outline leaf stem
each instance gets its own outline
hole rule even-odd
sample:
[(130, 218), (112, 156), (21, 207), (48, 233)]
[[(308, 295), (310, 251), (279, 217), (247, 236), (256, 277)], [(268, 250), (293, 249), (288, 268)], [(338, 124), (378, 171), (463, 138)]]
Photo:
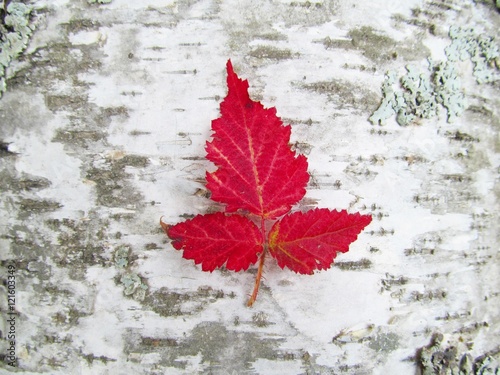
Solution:
[(260, 260), (256, 278), (253, 291), (251, 296), (247, 304), (248, 307), (251, 307), (255, 301), (257, 297), (258, 292), (263, 271), (263, 267), (265, 258), (267, 245), (265, 245), (264, 250), (260, 257)]
[(251, 307), (255, 301), (257, 297), (262, 276), (263, 272), (263, 268), (268, 247), (268, 241), (265, 228), (265, 220), (263, 217), (261, 220), (261, 231), (264, 242), (263, 243), (263, 251), (260, 256), (258, 269), (253, 291), (251, 296), (247, 304), (248, 307)]

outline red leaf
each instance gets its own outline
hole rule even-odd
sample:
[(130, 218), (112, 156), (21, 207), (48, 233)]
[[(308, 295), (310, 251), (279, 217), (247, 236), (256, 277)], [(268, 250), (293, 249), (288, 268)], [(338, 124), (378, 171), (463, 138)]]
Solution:
[(266, 230), (272, 221), (289, 212), (292, 206), (302, 198), (309, 179), (306, 156), (294, 154), (289, 145), (291, 127), (283, 125), (274, 108), (265, 109), (260, 102), (251, 101), (248, 92), (248, 81), (238, 78), (229, 60), (227, 66), (228, 93), (221, 105), (221, 117), (212, 122), (213, 140), (206, 145), (208, 159), (216, 165), (217, 171), (207, 174), (207, 188), (211, 191), (213, 200), (226, 204), (226, 212), (252, 213), (260, 218), (259, 228), (246, 217), (238, 214), (229, 215), (221, 212), (207, 215), (199, 215), (190, 220), (172, 226), (161, 222), (162, 227), (171, 239), (174, 249), (183, 250), (183, 257), (202, 265), (202, 271), (211, 271), (224, 265), (227, 269), (237, 271), (246, 269), (259, 259), (254, 288), (248, 303), (250, 307), (256, 300), (268, 251), (276, 259), (280, 267), (287, 267), (298, 273), (312, 274), (315, 269), (329, 268), (338, 252), (346, 252), (361, 230), (371, 222), (371, 216), (319, 209), (306, 212), (289, 214), (275, 222), (267, 237)]
[(226, 212), (233, 212), (240, 210), (248, 211), (263, 218), (272, 219), (284, 214), (305, 195), (305, 190), (309, 177), (307, 170), (307, 159), (302, 155), (297, 156), (290, 148), (289, 143), (291, 130), (290, 126), (283, 126), (281, 119), (277, 117), (275, 108), (265, 109), (260, 102), (251, 101), (248, 92), (248, 81), (239, 79), (233, 70), (232, 63), (227, 61), (227, 77), (228, 93), (221, 105), (221, 117), (212, 121), (213, 140), (207, 143), (207, 159), (213, 162), (218, 168), (214, 173), (207, 173), (207, 188), (212, 192), (211, 199), (226, 204)]
[(350, 214), (344, 210), (339, 212), (326, 209), (314, 209), (304, 213), (298, 212), (285, 216), (282, 220), (275, 223), (269, 234), (269, 250), (272, 256), (277, 259), (278, 265), (282, 268), (286, 267), (298, 273), (305, 274), (312, 274), (315, 269), (326, 269), (330, 267), (338, 252), (347, 252), (351, 243), (357, 239), (357, 235), (370, 223), (372, 218), (368, 215)]
[(212, 271), (225, 264), (227, 269), (236, 271), (244, 270), (257, 261), (258, 253), (262, 251), (262, 236), (255, 224), (243, 216), (237, 215), (229, 215), (220, 212), (212, 214), (196, 216), (192, 219), (172, 226), (161, 224), (172, 241), (173, 247), (178, 250), (183, 250), (183, 257), (187, 259), (193, 259), (197, 265), (201, 263), (203, 271)]

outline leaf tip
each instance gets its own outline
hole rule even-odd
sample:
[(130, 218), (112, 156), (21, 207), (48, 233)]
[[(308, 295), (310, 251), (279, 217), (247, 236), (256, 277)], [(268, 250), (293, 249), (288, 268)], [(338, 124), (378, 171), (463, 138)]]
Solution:
[(233, 78), (238, 78), (237, 74), (234, 71), (234, 69), (232, 63), (230, 59), (229, 58), (226, 64), (227, 75), (228, 83), (229, 85), (229, 82), (230, 78), (235, 77)]
[(227, 63), (226, 64), (227, 71), (230, 72), (228, 71), (234, 72), (232, 64), (231, 59), (228, 59)]
[(167, 235), (168, 235), (168, 231), (171, 226), (172, 225), (166, 224), (168, 223), (163, 222), (163, 215), (160, 219), (160, 225)]
[(364, 224), (363, 229), (367, 226), (372, 222), (373, 218), (371, 214), (359, 214)]

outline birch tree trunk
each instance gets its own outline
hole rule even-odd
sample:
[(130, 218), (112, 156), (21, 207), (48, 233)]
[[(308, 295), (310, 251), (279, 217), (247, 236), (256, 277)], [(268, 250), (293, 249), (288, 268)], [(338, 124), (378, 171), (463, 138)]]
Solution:
[[(0, 156), (2, 301), (2, 370), (31, 374), (498, 374), (500, 360), (499, 227), (500, 105), (499, 8), (493, 1), (407, 1), (197, 0), (28, 1), (29, 13), (15, 13), (14, 0), (1, 13), (35, 28), (22, 55), (5, 61), (5, 91), (0, 99)], [(245, 306), (257, 269), (235, 273), (223, 269), (207, 274), (173, 248), (158, 222), (175, 223), (193, 215), (224, 209), (210, 200), (205, 185), (205, 172), (215, 167), (206, 161), (204, 147), (226, 91), (225, 64), (230, 57), (239, 76), (249, 80), (251, 97), (276, 110), (285, 123), (291, 124), (293, 148), (308, 156), (311, 177), (306, 197), (297, 208), (326, 207), (370, 214), (375, 218), (346, 254), (339, 255), (332, 269), (309, 276), (298, 275), (267, 261), (258, 300), (251, 309)], [(14, 26), (3, 28), (5, 41)]]

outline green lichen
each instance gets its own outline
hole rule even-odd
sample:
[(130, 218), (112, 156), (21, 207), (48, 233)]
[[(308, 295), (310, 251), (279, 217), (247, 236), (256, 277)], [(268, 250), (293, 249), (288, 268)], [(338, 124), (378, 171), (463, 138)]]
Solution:
[(470, 59), (474, 66), (473, 70), (473, 74), (478, 84), (495, 82), (500, 79), (498, 72), (498, 68), (500, 63), (500, 54), (498, 45), (493, 37), (478, 33), (474, 28), (463, 28), (456, 26), (452, 26), (449, 31), (449, 35), (453, 42), (444, 50), (449, 61), (455, 62)]
[(462, 91), (460, 79), (458, 75), (457, 62), (469, 59), (474, 64), (473, 74), (479, 84), (484, 83), (491, 83), (499, 80), (500, 54), (495, 38), (477, 33), (473, 28), (465, 29), (452, 25), (449, 32), (452, 43), (445, 49), (447, 61), (435, 62), (429, 59), (429, 67), (427, 71), (422, 71), (416, 67), (410, 65), (406, 67), (407, 73), (398, 80), (395, 72), (388, 72), (382, 85), (382, 101), (379, 107), (369, 119), (374, 124), (383, 124), (395, 114), (398, 124), (405, 126), (416, 122), (420, 119), (427, 119), (438, 115), (440, 106), (447, 110), (447, 121), (452, 122), (463, 113), (466, 107), (465, 96)]
[(112, 0), (88, 0), (88, 3), (91, 4), (97, 3), (100, 4), (106, 4), (111, 3)]
[(436, 102), (440, 104), (447, 109), (448, 117), (448, 122), (452, 122), (463, 113), (466, 107), (466, 103), (465, 96), (462, 92), (461, 87), (461, 83), (456, 70), (454, 64), (447, 62), (440, 62), (436, 64), (430, 61), (431, 70), (433, 71), (433, 81), (436, 97)]
[(147, 284), (145, 284), (140, 276), (136, 273), (130, 270), (130, 267), (133, 260), (131, 258), (131, 248), (127, 245), (119, 245), (114, 252), (114, 262), (115, 266), (120, 272), (119, 281), (124, 287), (123, 293), (127, 296), (129, 296), (139, 301), (143, 301), (145, 299), (148, 288)]
[(135, 299), (141, 301), (145, 299), (147, 289), (148, 289), (146, 284), (144, 284), (140, 276), (135, 273), (126, 273), (121, 276), (120, 282), (124, 285), (124, 294), (127, 296), (131, 296)]
[(396, 108), (403, 105), (404, 103), (398, 104), (398, 98), (400, 95), (395, 91), (393, 86), (396, 82), (396, 72), (387, 71), (385, 77), (384, 81), (382, 84), (382, 101), (379, 107), (372, 115), (369, 120), (374, 124), (384, 124), (386, 120), (393, 116), (396, 112)]
[(461, 352), (457, 346), (452, 346), (444, 347), (443, 342), (443, 335), (439, 333), (434, 334), (430, 345), (420, 349), (418, 355), (417, 362), (420, 368), (422, 375), (449, 374), (466, 375), (477, 375), (496, 374), (500, 373), (500, 365), (498, 359), (498, 352), (486, 353), (475, 358), (469, 352)]
[(446, 62), (435, 63), (429, 60), (429, 71), (422, 71), (417, 67), (410, 65), (406, 66), (407, 73), (397, 82), (395, 72), (387, 72), (382, 88), (383, 98), (380, 106), (369, 119), (374, 124), (382, 124), (395, 114), (397, 123), (404, 127), (421, 119), (432, 118), (438, 114), (440, 105), (446, 108), (448, 121), (451, 122), (465, 110), (465, 97), (461, 91), (461, 86), (459, 78), (453, 64)]
[(429, 118), (437, 114), (436, 102), (430, 76), (420, 72), (415, 66), (406, 66), (407, 74), (401, 78), (401, 85), (404, 90), (402, 93), (396, 93), (396, 107), (394, 108), (397, 115), (396, 119), (400, 125), (408, 125), (416, 120), (416, 118)]
[(5, 9), (5, 1), (0, 4), (0, 81), (0, 98), (6, 90), (6, 71), (10, 64), (15, 59), (23, 52), (26, 47), (34, 27), (30, 25), (30, 16), (32, 11), (32, 7), (19, 2), (10, 2)]
[(130, 248), (126, 246), (119, 246), (116, 251), (114, 256), (115, 266), (119, 269), (123, 269), (127, 267), (129, 263), (128, 259), (130, 251)]

